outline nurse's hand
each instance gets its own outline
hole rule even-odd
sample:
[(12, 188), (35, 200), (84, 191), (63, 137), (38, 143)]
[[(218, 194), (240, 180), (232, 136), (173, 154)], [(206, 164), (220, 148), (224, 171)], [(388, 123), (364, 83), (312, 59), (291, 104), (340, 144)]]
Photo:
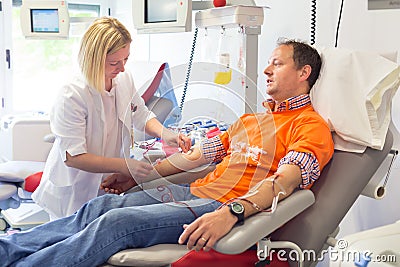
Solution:
[(182, 151), (186, 153), (191, 147), (191, 139), (185, 135), (180, 133), (176, 133), (167, 129), (163, 131), (162, 138), (168, 146), (179, 147), (183, 150)]
[(132, 159), (128, 158), (130, 159), (126, 159), (127, 169), (123, 171), (121, 171), (124, 175), (133, 177), (136, 181), (141, 181), (141, 179), (147, 177), (152, 170), (153, 170), (153, 166), (147, 162), (135, 160), (136, 159)]
[(118, 173), (116, 173), (109, 176), (104, 179), (99, 188), (103, 190), (107, 193), (116, 194), (120, 194), (124, 192), (137, 185), (136, 181), (131, 177)]

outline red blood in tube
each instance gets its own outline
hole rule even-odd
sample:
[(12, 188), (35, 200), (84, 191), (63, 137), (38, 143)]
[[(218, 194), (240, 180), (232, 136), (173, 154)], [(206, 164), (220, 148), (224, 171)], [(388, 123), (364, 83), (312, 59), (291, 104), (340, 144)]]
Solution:
[(213, 3), (215, 7), (222, 7), (226, 5), (226, 0), (213, 0)]

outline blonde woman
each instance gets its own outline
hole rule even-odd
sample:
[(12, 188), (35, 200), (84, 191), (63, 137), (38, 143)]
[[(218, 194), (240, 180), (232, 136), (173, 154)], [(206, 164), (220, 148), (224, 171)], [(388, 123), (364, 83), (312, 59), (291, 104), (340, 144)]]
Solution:
[(55, 102), (50, 115), (51, 129), (56, 138), (47, 160), (41, 183), (32, 196), (35, 202), (45, 209), (52, 219), (74, 214), (85, 202), (105, 192), (99, 189), (102, 180), (109, 175), (120, 176), (130, 176), (136, 179), (144, 178), (153, 168), (150, 164), (129, 158), (129, 150), (131, 142), (131, 134), (132, 127), (143, 130), (150, 135), (163, 138), (169, 145), (180, 146), (185, 153), (190, 147), (190, 138), (174, 133), (163, 127), (152, 112), (147, 109), (142, 98), (137, 94), (131, 75), (125, 71), (125, 66), (130, 54), (131, 34), (116, 18), (104, 17), (94, 21), (83, 36), (78, 57), (81, 75), (62, 88)]

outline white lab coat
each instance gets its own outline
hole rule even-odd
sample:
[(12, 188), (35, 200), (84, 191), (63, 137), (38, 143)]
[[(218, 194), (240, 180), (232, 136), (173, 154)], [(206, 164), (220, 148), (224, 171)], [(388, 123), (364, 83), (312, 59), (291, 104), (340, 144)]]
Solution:
[[(88, 87), (83, 78), (79, 77), (70, 84), (63, 87), (57, 99), (50, 115), (51, 129), (56, 138), (47, 160), (42, 179), (39, 186), (32, 195), (33, 200), (47, 211), (52, 218), (56, 218), (71, 215), (89, 200), (97, 196), (103, 173), (92, 173), (66, 166), (64, 162), (66, 158), (66, 152), (73, 156), (85, 153), (89, 153), (104, 156), (106, 142), (105, 115), (101, 95), (97, 90)], [(136, 90), (131, 75), (127, 72), (119, 74), (113, 81), (116, 97), (116, 107), (118, 118), (122, 123), (122, 144), (120, 157), (129, 157), (132, 127), (143, 131), (146, 122), (155, 116), (145, 105), (143, 100)]]

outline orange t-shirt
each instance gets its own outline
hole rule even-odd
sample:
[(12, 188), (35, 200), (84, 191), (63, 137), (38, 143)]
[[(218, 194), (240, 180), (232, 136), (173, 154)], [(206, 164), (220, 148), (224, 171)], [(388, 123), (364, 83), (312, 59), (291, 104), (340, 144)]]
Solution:
[(230, 199), (242, 196), (248, 192), (250, 188), (260, 181), (276, 172), (279, 162), (283, 158), (291, 151), (310, 153), (316, 157), (320, 170), (327, 164), (333, 154), (334, 147), (329, 127), (326, 123), (313, 109), (310, 104), (297, 109), (284, 111), (250, 114), (245, 114), (224, 133), (219, 136), (227, 154), (216, 167), (216, 169), (205, 177), (197, 180), (191, 184), (191, 193), (202, 198), (209, 198), (224, 202)]

